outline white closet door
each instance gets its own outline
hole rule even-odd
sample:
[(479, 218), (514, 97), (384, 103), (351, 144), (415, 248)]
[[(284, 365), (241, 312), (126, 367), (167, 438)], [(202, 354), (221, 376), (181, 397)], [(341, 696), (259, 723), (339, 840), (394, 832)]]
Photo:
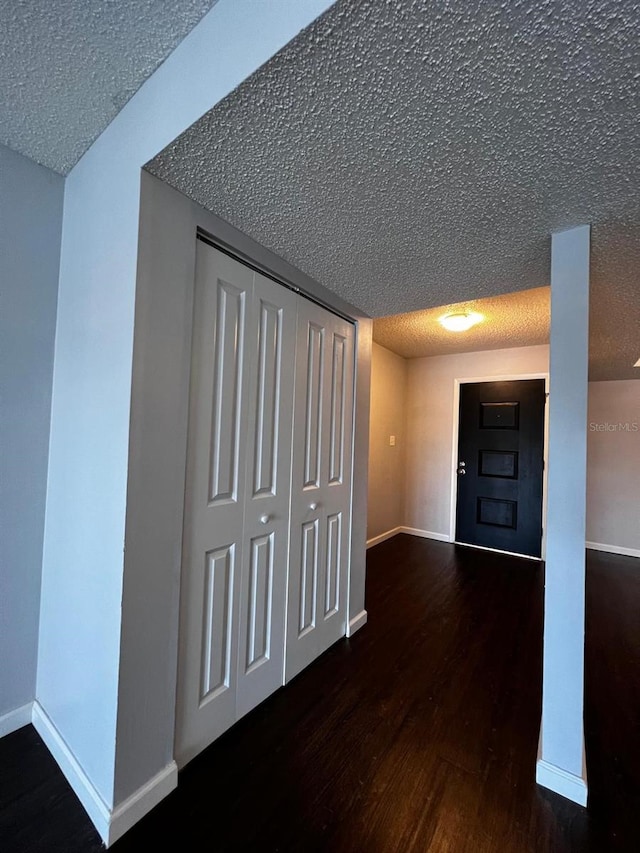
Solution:
[(289, 548), (289, 519), (292, 421), (297, 298), (295, 293), (256, 272), (254, 288), (249, 399), (251, 403), (247, 416), (246, 481), (238, 661), (237, 717), (248, 712), (283, 683), (286, 590)]
[(291, 515), (291, 545), (288, 592), (286, 661), (286, 681), (293, 677), (346, 632), (350, 530), (354, 355), (354, 326), (302, 297), (298, 306), (298, 317)]
[(244, 439), (248, 405), (249, 373), (246, 366), (248, 325), (253, 284), (253, 271), (197, 240), (194, 316), (181, 589), (181, 608), (176, 735), (176, 757), (181, 767), (235, 722), (240, 575), (243, 543), (246, 457)]
[(181, 594), (180, 646), (176, 730), (176, 759), (181, 767), (282, 683), (288, 550), (293, 384), (297, 298), (294, 293), (198, 240), (197, 251)]

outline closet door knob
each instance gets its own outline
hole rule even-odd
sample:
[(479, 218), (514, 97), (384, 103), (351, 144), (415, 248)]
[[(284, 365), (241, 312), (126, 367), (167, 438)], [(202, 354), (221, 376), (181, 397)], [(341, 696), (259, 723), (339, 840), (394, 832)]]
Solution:
[(270, 520), (270, 516), (266, 514), (260, 517), (260, 522), (264, 525), (268, 524)]
[(314, 511), (318, 508), (318, 504), (315, 502), (313, 502), (309, 504), (309, 509), (312, 511)]

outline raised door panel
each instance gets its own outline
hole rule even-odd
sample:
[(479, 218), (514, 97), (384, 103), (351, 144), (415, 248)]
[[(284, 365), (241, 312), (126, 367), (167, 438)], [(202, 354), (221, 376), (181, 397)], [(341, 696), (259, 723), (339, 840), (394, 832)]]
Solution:
[(329, 460), (328, 483), (333, 485), (345, 483), (345, 438), (348, 432), (345, 416), (346, 398), (348, 386), (348, 340), (338, 332), (334, 332), (332, 336), (331, 367), (331, 399), (328, 462)]
[(324, 374), (324, 348), (325, 330), (315, 322), (308, 322), (306, 329), (306, 361), (304, 398), (305, 402), (304, 409), (305, 426), (304, 433), (304, 465), (303, 488), (307, 490), (320, 487), (322, 430)]
[(324, 583), (324, 607), (322, 615), (325, 620), (340, 612), (341, 602), (343, 571), (341, 547), (343, 539), (342, 530), (342, 512), (336, 512), (327, 516), (327, 522), (326, 569)]
[(203, 644), (201, 654), (201, 677), (200, 704), (207, 702), (229, 689), (233, 684), (233, 670), (234, 664), (231, 653), (233, 642), (233, 604), (234, 578), (236, 570), (236, 555), (235, 546), (231, 545), (208, 552), (205, 556), (204, 604), (203, 623)]
[(292, 600), (292, 605), (297, 609), (297, 637), (301, 638), (314, 629), (316, 624), (318, 576), (319, 553), (318, 519), (302, 523), (301, 531), (301, 544), (298, 573), (299, 579), (299, 595), (297, 601)]
[(253, 271), (198, 240), (197, 246), (189, 420), (181, 588), (181, 610), (176, 733), (176, 757), (181, 767), (235, 721), (239, 612), (240, 570), (243, 548), (246, 455), (242, 451), (248, 403), (247, 335), (253, 286)]
[(245, 714), (283, 683), (286, 589), (289, 554), (289, 513), (291, 470), (291, 443), (297, 298), (293, 292), (256, 272), (251, 310), (251, 337), (249, 398), (251, 405), (247, 414), (246, 473), (243, 567), (241, 580), (237, 699), (237, 716)]
[(274, 550), (274, 535), (271, 533), (253, 538), (249, 544), (250, 556), (248, 570), (248, 595), (244, 603), (247, 615), (245, 652), (240, 662), (242, 674), (248, 674), (271, 658), (271, 636), (273, 608)]
[(212, 421), (210, 429), (210, 469), (209, 503), (238, 502), (239, 473), (240, 433), (242, 426), (239, 414), (242, 408), (242, 385), (244, 353), (245, 316), (247, 308), (247, 292), (219, 277), (216, 288), (216, 324), (213, 367)]

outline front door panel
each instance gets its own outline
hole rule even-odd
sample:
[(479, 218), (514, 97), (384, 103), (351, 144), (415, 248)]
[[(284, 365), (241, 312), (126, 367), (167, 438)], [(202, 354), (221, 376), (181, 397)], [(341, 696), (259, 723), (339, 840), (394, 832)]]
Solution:
[(536, 557), (541, 557), (545, 387), (543, 379), (462, 384), (460, 390), (456, 541)]

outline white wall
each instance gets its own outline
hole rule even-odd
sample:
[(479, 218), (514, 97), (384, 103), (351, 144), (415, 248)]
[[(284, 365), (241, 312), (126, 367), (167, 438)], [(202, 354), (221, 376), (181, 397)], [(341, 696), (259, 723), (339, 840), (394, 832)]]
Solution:
[(640, 556), (640, 379), (636, 380), (597, 382), (589, 383), (589, 394), (587, 450), (587, 541), (602, 548)]
[[(379, 345), (374, 343), (372, 347), (370, 425), (369, 430), (369, 477), (367, 539), (371, 540), (404, 524), (404, 505), (406, 444), (407, 360)], [(389, 439), (391, 435), (395, 436), (395, 446), (390, 446)]]
[(53, 356), (64, 180), (58, 175), (0, 145), (0, 735), (27, 719), (10, 719), (5, 716), (35, 699), (37, 645), (46, 475), (49, 434)]
[(440, 537), (448, 537), (454, 533), (451, 529), (451, 506), (453, 427), (457, 415), (454, 411), (454, 380), (549, 372), (549, 346), (537, 346), (422, 358), (408, 360), (406, 487), (404, 521), (406, 526), (435, 534)]
[[(144, 701), (145, 683), (125, 683), (119, 693), (120, 656), (132, 651), (120, 645), (124, 547), (129, 449), (129, 428), (141, 167), (283, 46), (331, 4), (328, 0), (279, 0), (268, 4), (255, 0), (220, 0), (128, 103), (71, 172), (66, 183), (56, 340), (43, 576), (37, 695), (53, 733), (60, 736), (82, 771), (89, 793), (76, 789), (104, 836), (110, 830), (100, 823), (116, 802), (132, 793), (137, 779), (121, 776), (115, 792), (116, 734), (119, 702), (145, 716), (150, 732), (158, 725), (154, 708), (122, 695), (122, 689), (138, 691)], [(153, 619), (144, 597), (126, 604), (130, 618), (139, 618), (141, 626)], [(143, 569), (131, 564), (126, 570), (135, 573)], [(162, 743), (154, 760), (165, 751)]]

